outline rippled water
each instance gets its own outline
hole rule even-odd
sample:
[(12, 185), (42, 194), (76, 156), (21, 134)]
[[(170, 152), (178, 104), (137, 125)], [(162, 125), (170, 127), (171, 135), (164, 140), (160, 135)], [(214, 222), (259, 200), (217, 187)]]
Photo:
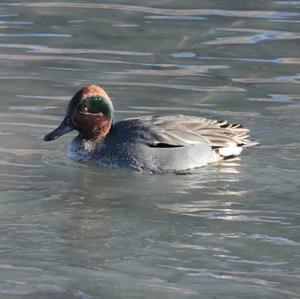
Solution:
[[(0, 206), (0, 298), (6, 298), (241, 298), (300, 298), (299, 176), (300, 54), (300, 1), (178, 1), (112, 1), (101, 3), (95, 1), (51, 2), (8, 1), (0, 3), (0, 80), (1, 90), (0, 113)], [(246, 150), (241, 159), (199, 169), (187, 175), (142, 176), (98, 169), (75, 163), (66, 158), (66, 148), (74, 133), (46, 145), (42, 140), (43, 135), (56, 126), (62, 118), (68, 99), (85, 83), (98, 83), (109, 91), (117, 110), (116, 119), (140, 115), (182, 113), (240, 122), (251, 129), (252, 136), (261, 142), (260, 146)]]

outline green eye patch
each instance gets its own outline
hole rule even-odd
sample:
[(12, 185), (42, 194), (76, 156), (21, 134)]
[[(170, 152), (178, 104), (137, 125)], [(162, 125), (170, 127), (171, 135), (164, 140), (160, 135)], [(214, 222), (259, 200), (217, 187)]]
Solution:
[(80, 107), (80, 109), (86, 110), (90, 113), (101, 113), (101, 112), (109, 119), (113, 118), (112, 117), (112, 108), (108, 102), (103, 98), (99, 96), (91, 96), (84, 101)]

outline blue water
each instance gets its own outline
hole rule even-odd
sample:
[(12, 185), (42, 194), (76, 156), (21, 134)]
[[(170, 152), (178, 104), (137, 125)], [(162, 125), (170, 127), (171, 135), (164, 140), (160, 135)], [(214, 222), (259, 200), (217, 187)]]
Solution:
[[(300, 162), (299, 122), (300, 108), (299, 68), (300, 62), (300, 1), (115, 1), (103, 2), (77, 0), (70, 2), (5, 1), (0, 2), (0, 169), (0, 298), (80, 298), (84, 299), (97, 298), (181, 298), (300, 298), (300, 236), (299, 174)], [(116, 108), (116, 119), (151, 114), (189, 114), (238, 122), (250, 129), (253, 138), (260, 141), (260, 146), (245, 150), (241, 158), (202, 168), (185, 175), (144, 176), (90, 167), (68, 160), (66, 150), (74, 132), (51, 143), (44, 143), (41, 138), (57, 125), (63, 117), (68, 101), (78, 89), (88, 83), (96, 83), (108, 90)]]

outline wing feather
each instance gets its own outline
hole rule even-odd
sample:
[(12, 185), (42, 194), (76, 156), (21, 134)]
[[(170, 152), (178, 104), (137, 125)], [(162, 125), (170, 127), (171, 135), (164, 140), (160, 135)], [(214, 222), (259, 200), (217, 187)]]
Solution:
[(144, 128), (147, 127), (149, 131), (148, 140), (145, 140), (149, 145), (154, 146), (157, 144), (164, 144), (174, 146), (182, 146), (201, 143), (207, 143), (214, 148), (226, 148), (233, 145), (241, 147), (251, 146), (258, 143), (248, 139), (249, 137), (249, 130), (244, 128), (239, 124), (231, 124), (226, 121), (220, 121), (208, 119), (201, 117), (178, 115), (174, 115), (172, 116), (144, 116), (144, 117), (128, 119), (131, 123), (136, 125), (138, 124)]

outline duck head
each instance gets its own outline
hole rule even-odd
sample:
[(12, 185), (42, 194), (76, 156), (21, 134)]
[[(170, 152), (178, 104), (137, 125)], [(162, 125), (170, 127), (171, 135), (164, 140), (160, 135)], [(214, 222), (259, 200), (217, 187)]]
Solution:
[(70, 101), (66, 111), (65, 117), (60, 125), (55, 130), (44, 136), (44, 141), (51, 141), (75, 129), (78, 131), (81, 137), (87, 140), (103, 140), (108, 133), (112, 125), (113, 111), (114, 111), (112, 103), (106, 92), (101, 87), (94, 85), (88, 85), (77, 92)]

